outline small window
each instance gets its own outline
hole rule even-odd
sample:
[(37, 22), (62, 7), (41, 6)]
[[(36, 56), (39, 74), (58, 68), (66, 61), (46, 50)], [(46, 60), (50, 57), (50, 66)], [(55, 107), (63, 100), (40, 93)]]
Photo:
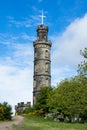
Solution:
[(48, 63), (46, 63), (45, 66), (45, 71), (48, 72)]
[(36, 79), (34, 77), (34, 89), (36, 86)]
[(45, 32), (43, 35), (43, 40), (47, 41), (47, 37)]
[(48, 58), (49, 56), (48, 50), (46, 50), (45, 53), (45, 57)]
[(36, 54), (37, 51), (35, 47), (34, 54), (35, 59), (37, 56), (37, 52)]
[(48, 80), (48, 77), (46, 77), (46, 80)]
[(42, 32), (40, 32), (39, 35), (39, 40), (42, 40)]

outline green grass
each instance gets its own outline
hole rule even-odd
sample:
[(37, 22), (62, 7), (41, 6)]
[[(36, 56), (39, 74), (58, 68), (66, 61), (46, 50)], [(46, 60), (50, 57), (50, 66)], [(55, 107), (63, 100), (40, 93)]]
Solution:
[(63, 123), (47, 120), (40, 117), (36, 117), (32, 116), (33, 117), (29, 117), (25, 118), (24, 122), (23, 123), (25, 130), (87, 130), (87, 124), (83, 124), (73, 123)]
[(12, 129), (13, 130), (18, 130), (16, 125), (13, 124)]

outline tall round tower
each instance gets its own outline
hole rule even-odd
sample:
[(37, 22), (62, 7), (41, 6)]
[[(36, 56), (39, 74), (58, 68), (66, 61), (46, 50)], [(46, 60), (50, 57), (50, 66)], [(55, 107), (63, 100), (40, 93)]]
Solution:
[(44, 24), (42, 24), (38, 26), (36, 32), (37, 30), (37, 39), (38, 40), (34, 41), (33, 46), (34, 44), (34, 70), (33, 85), (33, 102), (35, 105), (36, 101), (36, 97), (41, 87), (50, 87), (51, 85), (51, 66), (50, 53), (51, 43), (48, 39), (48, 27), (43, 25)]

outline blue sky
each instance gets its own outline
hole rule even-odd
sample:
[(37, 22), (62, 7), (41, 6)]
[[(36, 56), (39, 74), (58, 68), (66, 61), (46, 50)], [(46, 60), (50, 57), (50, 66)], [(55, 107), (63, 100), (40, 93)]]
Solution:
[(44, 10), (44, 14), (46, 17), (44, 20), (44, 25), (48, 26), (49, 27), (49, 31), (48, 36), (52, 43), (51, 54), (51, 72), (52, 78), (51, 83), (54, 87), (55, 86), (62, 80), (73, 76), (77, 74), (77, 67), (78, 65), (83, 59), (80, 54), (80, 50), (85, 48), (86, 46), (87, 48), (87, 0), (33, 0), (0, 0), (0, 102), (6, 101), (13, 106), (19, 102), (23, 101), (25, 102), (30, 101), (32, 102), (33, 80), (33, 59), (34, 61), (33, 54), (34, 56), (33, 47), (33, 41), (36, 40), (36, 35), (37, 37), (36, 30), (37, 26), (41, 24), (41, 19), (40, 17), (42, 9)]

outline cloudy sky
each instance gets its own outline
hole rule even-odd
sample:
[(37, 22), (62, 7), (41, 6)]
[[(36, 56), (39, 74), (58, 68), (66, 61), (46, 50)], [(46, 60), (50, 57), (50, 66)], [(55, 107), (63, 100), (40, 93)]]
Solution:
[(37, 26), (41, 24), (41, 19), (40, 17), (42, 9), (44, 10), (44, 14), (46, 17), (44, 20), (44, 25), (48, 26), (49, 28), (49, 41), (50, 39), (52, 43), (51, 54), (51, 73), (52, 77), (51, 84), (55, 87), (59, 82), (65, 78), (68, 78), (73, 76), (77, 74), (77, 67), (78, 65), (83, 59), (80, 54), (80, 50), (83, 50), (86, 46), (87, 48), (87, 0), (0, 0), (0, 102), (6, 101), (13, 106), (19, 102), (24, 101), (26, 104), (27, 100), (32, 102), (33, 80), (33, 66), (34, 54), (33, 41), (35, 41), (37, 37), (36, 30)]

